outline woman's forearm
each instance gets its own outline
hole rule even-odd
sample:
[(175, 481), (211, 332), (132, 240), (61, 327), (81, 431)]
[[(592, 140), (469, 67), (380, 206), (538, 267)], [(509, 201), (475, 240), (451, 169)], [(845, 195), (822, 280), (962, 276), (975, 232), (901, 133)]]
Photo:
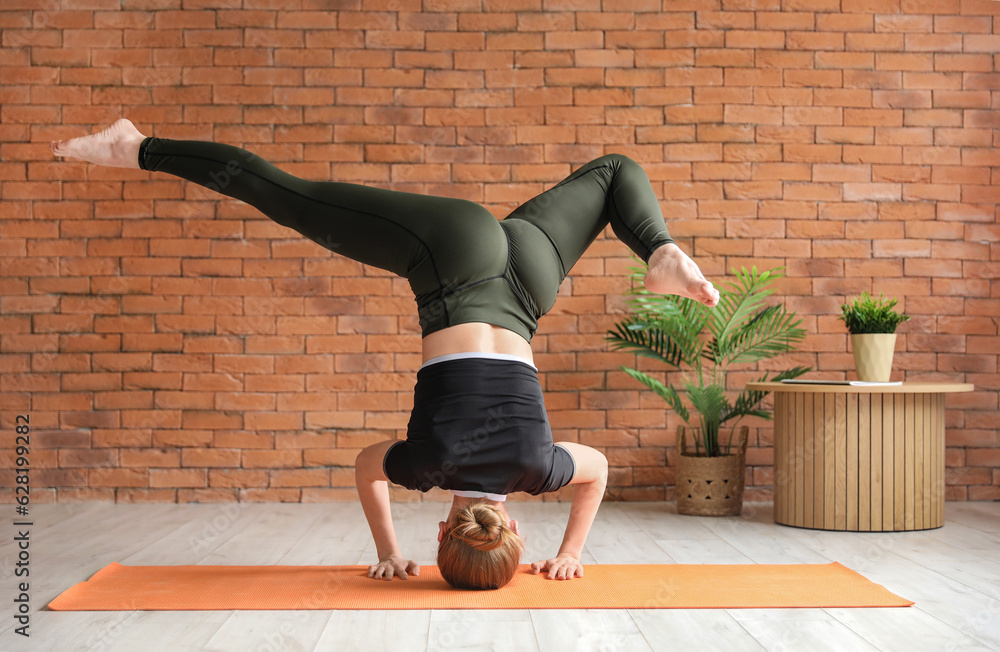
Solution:
[(371, 481), (358, 477), (355, 482), (363, 509), (376, 545), (378, 559), (382, 561), (393, 555), (401, 555), (392, 522), (387, 481)]
[(388, 484), (382, 465), (386, 452), (396, 442), (386, 441), (365, 448), (357, 457), (355, 467), (355, 478), (357, 491), (376, 546), (379, 561), (384, 561), (391, 555), (401, 555), (392, 521)]
[(559, 550), (559, 554), (568, 554), (579, 560), (583, 547), (603, 498), (607, 480), (605, 475), (591, 482), (576, 484), (574, 491), (570, 514), (562, 543)]

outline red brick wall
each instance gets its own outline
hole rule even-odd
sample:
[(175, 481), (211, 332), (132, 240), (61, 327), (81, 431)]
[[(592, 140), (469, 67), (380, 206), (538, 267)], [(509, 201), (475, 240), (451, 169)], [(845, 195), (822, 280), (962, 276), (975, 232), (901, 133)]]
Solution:
[[(900, 329), (896, 378), (974, 382), (977, 392), (948, 396), (948, 498), (1000, 499), (1000, 443), (998, 437), (1000, 274), (1000, 149), (1000, 2), (985, 0), (533, 0), (4, 0), (0, 16), (0, 197), (0, 412), (3, 432), (13, 433), (15, 415), (31, 415), (34, 501), (315, 501), (352, 498), (353, 458), (361, 446), (404, 433), (420, 342), (406, 282), (335, 256), (241, 205), (167, 176), (53, 160), (48, 140), (80, 135), (124, 115), (157, 136), (218, 140), (247, 147), (294, 174), (461, 197), (484, 203), (499, 217), (589, 159), (607, 152), (622, 152), (645, 164), (675, 236), (715, 280), (733, 266), (788, 267), (777, 297), (799, 312), (810, 334), (799, 353), (769, 367), (802, 363), (843, 378), (853, 364), (837, 309), (844, 298), (868, 290), (896, 295), (913, 319)], [(610, 494), (627, 500), (672, 498), (675, 416), (617, 369), (635, 358), (608, 350), (603, 334), (621, 315), (630, 253), (618, 241), (605, 237), (579, 262), (534, 342), (556, 437), (601, 447), (612, 462)], [(771, 425), (753, 421), (748, 498), (769, 498), (772, 479)], [(2, 467), (11, 468), (12, 448), (5, 444)]]

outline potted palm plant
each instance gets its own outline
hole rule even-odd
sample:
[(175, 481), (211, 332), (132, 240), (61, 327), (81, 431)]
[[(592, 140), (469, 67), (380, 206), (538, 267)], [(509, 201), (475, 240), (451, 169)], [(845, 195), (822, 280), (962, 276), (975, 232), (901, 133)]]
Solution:
[[(782, 305), (764, 305), (774, 280), (781, 277), (781, 268), (759, 272), (756, 267), (733, 272), (736, 280), (719, 285), (720, 301), (715, 308), (678, 296), (653, 294), (642, 288), (645, 268), (634, 268), (629, 299), (630, 314), (607, 333), (612, 348), (659, 360), (680, 373), (678, 385), (659, 381), (643, 371), (623, 366), (622, 370), (661, 396), (693, 432), (694, 452), (687, 450), (685, 425), (678, 427), (677, 497), (679, 513), (705, 515), (736, 515), (742, 510), (747, 426), (741, 427), (735, 452), (732, 447), (738, 423), (745, 416), (771, 417), (760, 405), (768, 392), (743, 389), (732, 403), (726, 393), (726, 375), (731, 366), (757, 362), (791, 350), (806, 335), (795, 315)], [(775, 381), (798, 377), (810, 368), (797, 366), (771, 377), (768, 371), (758, 381)], [(689, 411), (681, 394), (686, 397), (694, 411)], [(729, 426), (728, 439), (722, 426)]]
[(862, 296), (841, 306), (842, 314), (840, 318), (844, 321), (850, 334), (858, 380), (873, 382), (889, 382), (896, 339), (896, 328), (910, 317), (895, 310), (897, 299), (886, 299), (881, 293), (877, 301), (865, 291)]

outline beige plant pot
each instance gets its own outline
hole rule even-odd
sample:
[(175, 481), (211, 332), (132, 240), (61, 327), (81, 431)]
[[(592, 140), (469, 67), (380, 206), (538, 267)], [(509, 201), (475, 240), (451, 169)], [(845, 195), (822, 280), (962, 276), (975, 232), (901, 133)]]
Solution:
[(896, 338), (896, 333), (889, 334), (851, 334), (851, 340), (858, 380), (873, 382), (887, 382), (890, 378)]

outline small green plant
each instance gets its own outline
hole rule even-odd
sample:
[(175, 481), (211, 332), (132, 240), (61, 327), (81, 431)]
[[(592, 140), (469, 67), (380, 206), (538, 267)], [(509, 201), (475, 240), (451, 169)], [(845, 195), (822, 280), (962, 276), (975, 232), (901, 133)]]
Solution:
[(871, 297), (867, 291), (852, 303), (846, 303), (841, 306), (842, 312), (840, 319), (844, 321), (850, 334), (890, 334), (895, 332), (899, 324), (910, 319), (908, 315), (893, 310), (897, 303), (896, 299), (885, 299), (881, 293), (877, 300)]
[[(701, 428), (695, 437), (696, 453), (712, 457), (727, 455), (740, 417), (751, 415), (769, 419), (770, 414), (758, 406), (769, 392), (743, 389), (732, 404), (726, 394), (726, 372), (731, 365), (757, 362), (790, 350), (806, 336), (796, 316), (782, 305), (765, 305), (764, 299), (774, 291), (769, 288), (773, 280), (780, 277), (781, 268), (760, 272), (755, 268), (733, 271), (737, 281), (719, 285), (720, 301), (715, 308), (678, 296), (652, 294), (643, 288), (644, 268), (634, 268), (629, 303), (632, 313), (607, 334), (614, 350), (625, 350), (660, 361), (682, 373), (680, 391), (640, 371), (622, 366), (625, 372), (654, 391), (689, 425), (696, 416)], [(801, 375), (810, 369), (798, 366), (770, 377), (767, 372), (757, 382), (776, 381)], [(734, 419), (727, 444), (722, 447), (719, 440), (721, 425)], [(686, 395), (697, 414), (690, 413), (681, 396), (681, 391)]]

